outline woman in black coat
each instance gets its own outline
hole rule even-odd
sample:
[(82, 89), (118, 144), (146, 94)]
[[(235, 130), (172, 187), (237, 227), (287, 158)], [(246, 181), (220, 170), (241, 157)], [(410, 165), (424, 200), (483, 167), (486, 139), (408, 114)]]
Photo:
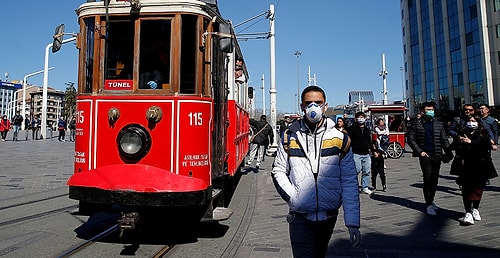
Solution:
[(481, 117), (474, 116), (469, 118), (462, 133), (458, 135), (457, 140), (452, 145), (456, 152), (456, 160), (453, 162), (457, 165), (452, 169), (458, 169), (460, 172), (451, 171), (460, 175), (456, 182), (461, 186), (462, 196), (465, 212), (465, 216), (459, 220), (465, 225), (472, 225), (476, 221), (482, 220), (478, 210), (487, 179), (491, 177), (491, 173), (496, 174), (491, 158), (490, 150), (491, 146), (488, 134), (481, 122)]

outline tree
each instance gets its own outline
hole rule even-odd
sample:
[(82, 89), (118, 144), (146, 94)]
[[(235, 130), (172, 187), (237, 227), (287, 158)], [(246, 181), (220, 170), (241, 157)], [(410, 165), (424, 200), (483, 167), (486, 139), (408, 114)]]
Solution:
[(74, 115), (76, 108), (76, 90), (73, 82), (66, 82), (68, 83), (64, 83), (67, 85), (64, 97), (65, 107), (64, 105), (64, 110), (65, 116), (69, 119)]

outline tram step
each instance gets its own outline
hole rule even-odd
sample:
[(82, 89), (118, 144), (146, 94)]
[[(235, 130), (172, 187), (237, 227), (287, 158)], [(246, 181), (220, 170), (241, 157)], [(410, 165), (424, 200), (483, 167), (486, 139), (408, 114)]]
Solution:
[(216, 221), (218, 221), (227, 220), (232, 214), (233, 213), (232, 209), (223, 207), (216, 207), (213, 211), (212, 219)]

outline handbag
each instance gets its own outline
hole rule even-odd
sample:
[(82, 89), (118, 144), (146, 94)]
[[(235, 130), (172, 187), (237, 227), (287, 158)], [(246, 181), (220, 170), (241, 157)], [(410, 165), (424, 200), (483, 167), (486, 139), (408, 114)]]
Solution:
[(463, 159), (459, 156), (455, 156), (451, 164), (450, 173), (452, 175), (461, 175), (463, 171)]
[(452, 152), (450, 151), (446, 151), (442, 157), (441, 160), (444, 163), (449, 163), (452, 159), (453, 161), (454, 156)]
[(490, 156), (486, 161), (487, 162), (486, 166), (487, 170), (487, 179), (491, 179), (499, 176), (498, 175), (498, 174), (495, 167), (493, 162)]

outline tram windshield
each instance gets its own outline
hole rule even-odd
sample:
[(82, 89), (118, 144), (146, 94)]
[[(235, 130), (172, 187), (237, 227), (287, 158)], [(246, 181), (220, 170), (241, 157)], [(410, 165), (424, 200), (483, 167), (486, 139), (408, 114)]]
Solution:
[[(200, 30), (199, 16), (193, 15), (183, 15), (179, 16), (147, 17), (136, 19), (123, 16), (109, 17), (108, 27), (102, 16), (100, 22), (94, 17), (85, 18), (85, 52), (83, 63), (85, 67), (84, 86), (81, 90), (85, 93), (100, 92), (104, 91), (109, 92), (137, 92), (146, 93), (150, 90), (165, 90), (161, 94), (195, 94), (202, 89), (202, 83), (198, 76), (202, 75), (199, 71), (202, 67), (201, 57), (203, 53), (198, 46), (199, 42)], [(96, 69), (95, 65), (103, 65), (103, 69)], [(94, 85), (97, 81), (103, 81), (98, 85)], [(99, 75), (95, 74), (98, 70)], [(172, 44), (176, 45), (175, 49)]]
[[(140, 24), (139, 63), (139, 89), (159, 89), (166, 88), (166, 85), (170, 84), (170, 49), (171, 27), (171, 20), (166, 19), (162, 20), (142, 20)], [(134, 22), (128, 21), (114, 21), (109, 24), (108, 42), (107, 49), (107, 71), (105, 79), (133, 79), (134, 49)]]

